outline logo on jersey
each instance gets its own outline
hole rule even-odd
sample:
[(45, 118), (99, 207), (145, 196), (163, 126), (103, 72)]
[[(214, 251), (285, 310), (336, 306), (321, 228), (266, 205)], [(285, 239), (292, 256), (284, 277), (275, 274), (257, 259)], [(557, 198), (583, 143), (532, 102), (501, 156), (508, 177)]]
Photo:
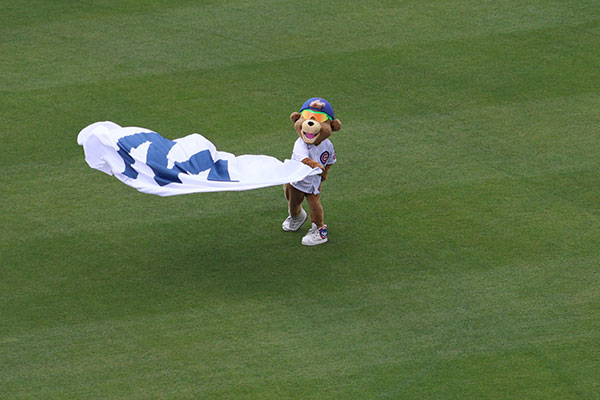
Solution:
[(330, 155), (328, 151), (326, 151), (322, 153), (320, 157), (321, 164), (324, 165), (326, 164), (328, 160)]

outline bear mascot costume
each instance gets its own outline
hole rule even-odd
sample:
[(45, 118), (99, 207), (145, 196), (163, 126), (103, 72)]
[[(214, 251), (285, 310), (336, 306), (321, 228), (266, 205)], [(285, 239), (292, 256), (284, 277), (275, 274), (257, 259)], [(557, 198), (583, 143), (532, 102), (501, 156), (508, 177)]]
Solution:
[(322, 182), (326, 180), (330, 167), (337, 161), (333, 145), (329, 138), (332, 132), (340, 130), (342, 125), (340, 120), (336, 119), (331, 104), (323, 98), (311, 98), (304, 103), (298, 112), (292, 112), (290, 118), (299, 137), (294, 144), (292, 156), (292, 160), (301, 162), (313, 168), (321, 168), (322, 174), (310, 176), (301, 181), (284, 184), (284, 191), (288, 204), (288, 211), (289, 215), (282, 224), (283, 231), (297, 232), (307, 219), (307, 213), (301, 205), (306, 197), (312, 226), (302, 240), (302, 245), (313, 246), (328, 242), (328, 230), (323, 220), (324, 216), (320, 198)]

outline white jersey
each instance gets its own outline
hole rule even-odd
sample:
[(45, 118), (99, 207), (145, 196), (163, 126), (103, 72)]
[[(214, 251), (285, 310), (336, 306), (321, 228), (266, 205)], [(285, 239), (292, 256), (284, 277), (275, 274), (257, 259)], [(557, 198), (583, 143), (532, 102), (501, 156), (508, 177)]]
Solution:
[[(323, 140), (319, 145), (307, 144), (300, 138), (298, 138), (294, 145), (292, 156), (292, 160), (301, 162), (304, 158), (309, 158), (323, 165), (324, 166), (333, 164), (337, 161), (333, 145), (333, 143), (328, 139)], [(315, 194), (319, 194), (319, 187), (321, 183), (321, 176), (319, 175), (307, 176), (303, 181), (292, 182), (291, 185), (297, 189), (305, 193)]]

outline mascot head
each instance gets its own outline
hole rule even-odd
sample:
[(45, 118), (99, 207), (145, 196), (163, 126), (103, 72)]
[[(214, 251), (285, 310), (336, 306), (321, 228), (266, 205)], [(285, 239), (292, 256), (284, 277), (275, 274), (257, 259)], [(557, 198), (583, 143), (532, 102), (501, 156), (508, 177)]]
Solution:
[(315, 97), (307, 100), (301, 107), (299, 112), (293, 112), (290, 117), (299, 136), (305, 143), (317, 145), (330, 136), (332, 132), (340, 130), (342, 125), (340, 120), (336, 119), (331, 105), (326, 99)]

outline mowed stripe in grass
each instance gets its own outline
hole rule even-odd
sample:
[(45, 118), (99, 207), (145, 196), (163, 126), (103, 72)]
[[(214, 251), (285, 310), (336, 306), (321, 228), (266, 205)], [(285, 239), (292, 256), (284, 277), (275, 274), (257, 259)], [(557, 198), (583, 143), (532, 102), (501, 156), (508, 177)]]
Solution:
[[(11, 3), (3, 29), (2, 87), (2, 214), (0, 287), (6, 312), (0, 322), (0, 379), (5, 392), (13, 398), (118, 397), (389, 398), (592, 398), (598, 390), (598, 231), (597, 125), (599, 51), (595, 50), (598, 9), (596, 2), (547, 2), (535, 6), (512, 2), (382, 2), (374, 6), (328, 3), (336, 19), (308, 18), (284, 2), (177, 3), (106, 2), (87, 7)], [(339, 159), (322, 194), (332, 241), (312, 250), (298, 244), (303, 233), (285, 235), (278, 227), (287, 212), (281, 189), (161, 198), (143, 195), (86, 166), (74, 136), (85, 124), (103, 119), (152, 128), (172, 139), (198, 130), (226, 151), (289, 157), (294, 134), (287, 116), (308, 96), (329, 97), (345, 127), (333, 137)], [(327, 32), (327, 41), (308, 41)]]

